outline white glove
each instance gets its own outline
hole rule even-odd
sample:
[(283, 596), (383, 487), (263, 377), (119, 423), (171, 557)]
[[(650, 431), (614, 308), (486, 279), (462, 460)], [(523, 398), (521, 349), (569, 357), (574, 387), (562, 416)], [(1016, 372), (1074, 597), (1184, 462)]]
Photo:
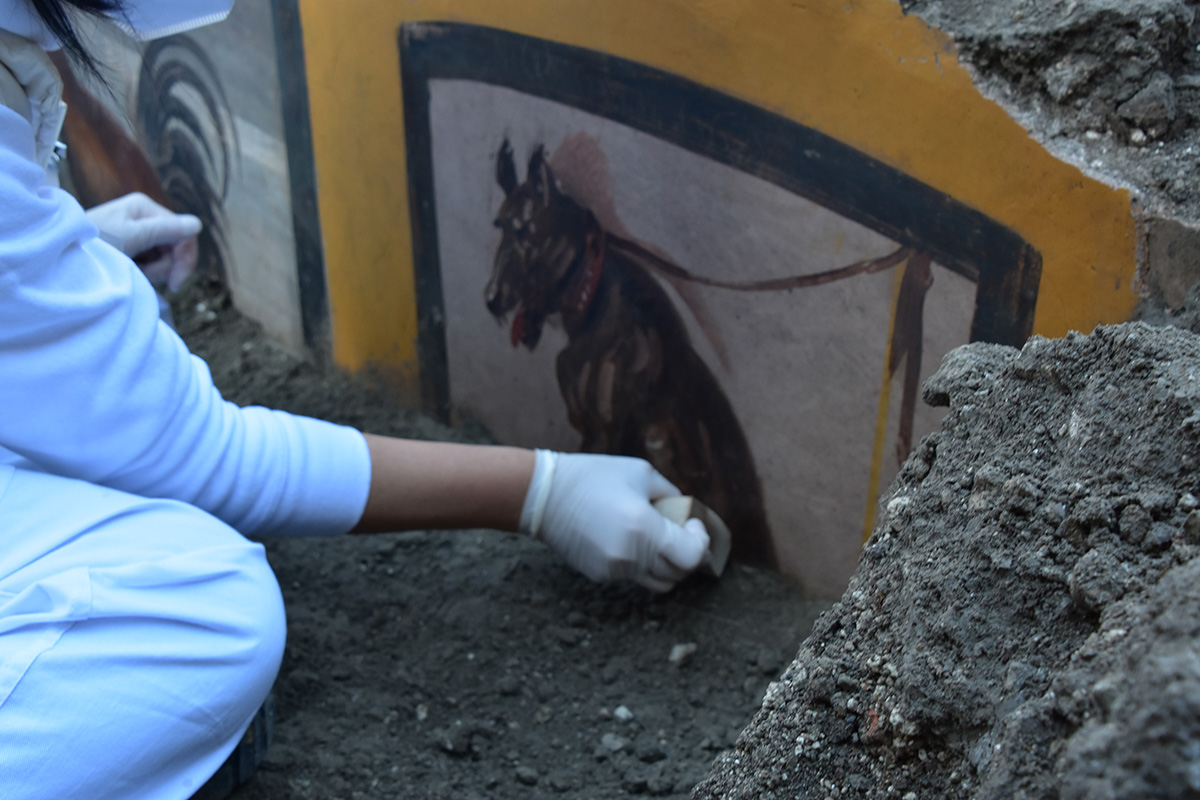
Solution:
[(203, 228), (200, 219), (190, 214), (176, 214), (141, 193), (132, 193), (89, 209), (86, 213), (89, 219), (97, 228), (102, 239), (115, 247), (136, 261), (150, 282), (156, 286), (165, 286), (172, 292), (178, 290), (195, 269), (198, 253), (195, 238)]
[(541, 537), (575, 569), (593, 580), (632, 580), (657, 592), (666, 592), (702, 563), (710, 542), (702, 521), (691, 519), (683, 527), (663, 517), (651, 504), (651, 500), (680, 495), (680, 491), (643, 459), (607, 455), (569, 454), (538, 450), (536, 465), (522, 511), (520, 530)]

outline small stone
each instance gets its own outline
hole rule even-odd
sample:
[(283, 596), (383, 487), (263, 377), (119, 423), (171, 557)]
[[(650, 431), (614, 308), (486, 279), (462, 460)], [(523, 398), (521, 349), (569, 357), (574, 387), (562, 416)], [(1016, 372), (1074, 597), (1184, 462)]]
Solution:
[(557, 772), (550, 775), (547, 781), (553, 791), (560, 793), (570, 791), (575, 785), (570, 774), (561, 772)]
[(470, 753), (472, 732), (468, 726), (463, 725), (461, 721), (457, 721), (454, 725), (435, 734), (435, 742), (442, 750), (450, 754), (460, 756)]
[(499, 693), (504, 696), (511, 696), (516, 694), (519, 690), (520, 684), (516, 677), (509, 675), (504, 675), (496, 681), (496, 688)]
[[(810, 674), (809, 681), (805, 687), (810, 699), (814, 702), (828, 704), (837, 689), (837, 674), (829, 665), (819, 662)], [(876, 663), (875, 668), (880, 664)]]
[(630, 794), (640, 794), (646, 792), (648, 787), (648, 777), (642, 770), (634, 768), (629, 770), (623, 775), (621, 783), (622, 789)]
[(1090, 531), (1100, 527), (1111, 527), (1113, 523), (1113, 507), (1111, 502), (1104, 498), (1089, 496), (1079, 501), (1071, 512), (1070, 519), (1078, 523), (1085, 529)]
[(1069, 54), (1044, 72), (1043, 78), (1047, 91), (1053, 99), (1060, 103), (1068, 99), (1092, 77), (1102, 64), (1097, 56), (1087, 55)]
[(1200, 544), (1200, 511), (1193, 511), (1187, 517), (1183, 525), (1183, 542), (1193, 545)]
[(286, 674), (286, 680), (289, 685), (298, 689), (304, 692), (310, 691), (320, 685), (321, 681), (320, 676), (313, 671), (302, 668), (298, 668)]
[(1118, 530), (1121, 538), (1130, 543), (1137, 544), (1144, 540), (1153, 523), (1153, 519), (1147, 510), (1137, 503), (1131, 503), (1122, 510), (1118, 523)]
[(1060, 525), (1066, 517), (1066, 509), (1063, 503), (1050, 502), (1046, 502), (1038, 509), (1038, 518), (1049, 524), (1056, 526)]
[(603, 735), (600, 743), (602, 748), (610, 752), (620, 752), (628, 749), (630, 745), (629, 740), (624, 737), (618, 735), (610, 732)]
[(1152, 138), (1159, 138), (1176, 118), (1178, 109), (1174, 81), (1167, 73), (1159, 71), (1154, 73), (1149, 82), (1132, 97), (1118, 107), (1117, 112), (1121, 117), (1139, 130), (1143, 130), (1143, 135)]
[(1027, 475), (1018, 475), (1010, 478), (1005, 482), (1002, 488), (1002, 495), (1005, 506), (1008, 510), (1022, 516), (1031, 516), (1037, 508), (1041, 493), (1034, 482)]
[(698, 650), (698, 645), (693, 642), (676, 644), (672, 647), (667, 660), (676, 667), (680, 667), (687, 663)]
[(633, 672), (633, 666), (630, 660), (626, 658), (618, 656), (610, 659), (601, 670), (601, 679), (604, 684), (608, 685), (613, 683), (625, 675)]
[(766, 648), (759, 649), (756, 659), (756, 666), (763, 674), (770, 675), (774, 675), (778, 673), (783, 665), (783, 661), (780, 655), (777, 651)]
[(568, 626), (575, 628), (585, 627), (588, 622), (588, 616), (579, 611), (571, 611), (566, 618), (566, 622)]
[(1177, 508), (1181, 511), (1187, 513), (1196, 510), (1200, 507), (1200, 501), (1190, 492), (1182, 495), (1177, 502)]
[(827, 740), (834, 744), (845, 744), (851, 740), (855, 731), (855, 724), (851, 722), (849, 718), (845, 717), (840, 717), (829, 720), (825, 727), (824, 732)]
[(662, 746), (656, 742), (652, 742), (639, 746), (636, 751), (636, 757), (641, 761), (645, 763), (654, 763), (662, 760), (666, 758), (666, 753)]
[(557, 628), (553, 631), (555, 636), (564, 646), (576, 646), (586, 636), (585, 632), (577, 628)]
[(1166, 523), (1159, 522), (1153, 524), (1142, 543), (1142, 548), (1147, 551), (1152, 552), (1164, 549), (1172, 543), (1176, 530)]
[(528, 786), (532, 786), (537, 784), (539, 776), (537, 771), (530, 767), (522, 765), (516, 768), (515, 773), (516, 780), (521, 783)]
[(662, 796), (674, 793), (675, 787), (675, 782), (662, 774), (657, 774), (650, 777), (647, 782), (647, 793), (653, 796)]
[(1166, 515), (1177, 506), (1177, 499), (1173, 492), (1161, 490), (1142, 490), (1137, 492), (1136, 499), (1137, 503), (1147, 510), (1154, 517), (1160, 518)]
[(1080, 559), (1072, 570), (1069, 581), (1069, 588), (1072, 599), (1086, 610), (1096, 612), (1101, 610), (1110, 603), (1118, 599), (1124, 594), (1125, 588), (1119, 577), (1120, 566), (1113, 557), (1093, 548)]
[(625, 705), (620, 705), (613, 710), (612, 714), (613, 718), (620, 722), (625, 723), (632, 721), (634, 719), (634, 715)]

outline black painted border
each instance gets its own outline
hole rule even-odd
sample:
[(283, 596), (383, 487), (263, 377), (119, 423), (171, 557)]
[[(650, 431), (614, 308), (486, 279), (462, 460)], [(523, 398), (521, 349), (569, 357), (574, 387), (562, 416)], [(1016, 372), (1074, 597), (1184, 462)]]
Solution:
[(445, 335), (444, 300), (441, 278), (437, 228), (428, 78), (433, 77), (422, 54), (418, 54), (418, 64), (411, 64), (412, 50), (404, 44), (409, 26), (402, 26), (400, 51), (406, 154), (418, 328), (417, 339), (422, 408), (445, 423), (450, 421), (450, 402), (447, 347)]
[(1016, 233), (953, 198), (833, 138), (791, 120), (686, 79), (641, 64), (594, 51), (492, 28), (457, 23), (424, 22), (401, 25), (399, 40), (419, 325), (418, 343), (425, 407), (445, 419), (449, 413), (449, 393), (432, 156), (429, 79), (465, 79), (505, 87), (575, 107), (646, 133), (768, 181), (867, 226), (894, 241), (929, 252), (935, 261), (978, 284), (971, 340), (1020, 345), (1031, 333), (1041, 271), (1041, 255)]
[(319, 360), (327, 360), (331, 353), (328, 296), (317, 196), (317, 185), (303, 39), (298, 0), (271, 0), (274, 20), (276, 54), (279, 76), (284, 135), (287, 153), (301, 320), (305, 345)]

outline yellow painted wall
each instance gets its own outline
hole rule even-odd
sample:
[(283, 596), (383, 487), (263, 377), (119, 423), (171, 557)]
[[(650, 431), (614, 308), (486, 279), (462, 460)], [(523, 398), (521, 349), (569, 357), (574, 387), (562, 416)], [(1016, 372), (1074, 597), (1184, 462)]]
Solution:
[(440, 20), (470, 22), (601, 51), (680, 75), (758, 105), (837, 138), (1007, 225), (1042, 253), (1044, 264), (1034, 332), (1049, 336), (1127, 319), (1134, 305), (1135, 226), (1127, 193), (1104, 186), (1051, 156), (1000, 108), (978, 94), (947, 37), (902, 12), (893, 0), (455, 0), (300, 0), (331, 314), (334, 358), (353, 370), (371, 361), (416, 378), (416, 312), (412, 271), (397, 33), (401, 22)]

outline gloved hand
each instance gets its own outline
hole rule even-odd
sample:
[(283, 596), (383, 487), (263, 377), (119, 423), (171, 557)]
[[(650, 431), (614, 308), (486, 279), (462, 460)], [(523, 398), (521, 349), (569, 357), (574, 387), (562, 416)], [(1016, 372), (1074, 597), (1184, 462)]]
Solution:
[(175, 214), (141, 193), (133, 193), (93, 207), (86, 212), (89, 219), (99, 230), (101, 238), (135, 260), (151, 283), (157, 286), (166, 286), (172, 293), (180, 288), (196, 267), (198, 250), (195, 238), (203, 228), (200, 219), (190, 214)]
[(536, 465), (522, 511), (520, 529), (542, 538), (576, 570), (595, 581), (629, 579), (658, 592), (666, 592), (702, 563), (710, 542), (702, 522), (692, 519), (682, 526), (668, 520), (652, 507), (651, 500), (679, 495), (680, 491), (643, 459), (617, 456), (557, 453), (538, 449)]

